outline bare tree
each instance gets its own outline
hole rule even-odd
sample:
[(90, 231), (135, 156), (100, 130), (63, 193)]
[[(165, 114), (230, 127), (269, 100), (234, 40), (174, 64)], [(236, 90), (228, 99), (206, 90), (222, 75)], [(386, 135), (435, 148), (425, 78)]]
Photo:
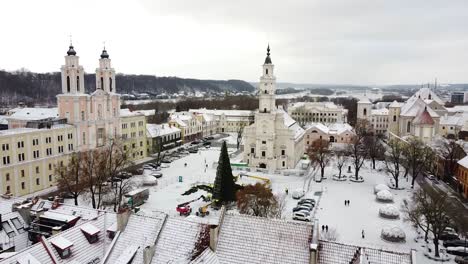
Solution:
[(465, 156), (463, 150), (455, 140), (451, 140), (442, 138), (436, 142), (436, 149), (438, 154), (444, 158), (444, 177), (452, 176), (455, 172), (457, 161), (461, 158)]
[(111, 184), (111, 188), (113, 195), (114, 210), (116, 213), (119, 208), (124, 194), (131, 190), (132, 185), (130, 180), (122, 178), (122, 172), (127, 168), (133, 164), (129, 156), (129, 152), (125, 150), (121, 141), (117, 140), (111, 140), (108, 145), (102, 148), (101, 154), (101, 158), (106, 159), (106, 168), (105, 172), (109, 174), (105, 177), (110, 180)]
[(376, 169), (376, 160), (383, 159), (385, 150), (381, 142), (376, 135), (372, 134), (373, 135), (366, 135), (364, 138), (364, 143), (368, 156), (371, 160), (372, 164), (372, 169)]
[(320, 177), (321, 175), (320, 181), (324, 178), (325, 167), (329, 164), (331, 157), (330, 142), (326, 140), (322, 139), (317, 139), (312, 142), (307, 151), (307, 153), (312, 163), (317, 164), (320, 168), (321, 172)]
[(81, 154), (78, 152), (72, 154), (69, 159), (68, 163), (65, 165), (58, 164), (55, 169), (55, 176), (57, 180), (58, 191), (65, 192), (71, 194), (74, 200), (74, 204), (78, 207), (78, 198), (80, 194), (84, 191), (85, 186), (85, 182), (83, 177), (81, 177), (82, 172), (82, 168), (80, 162)]
[(434, 159), (434, 154), (431, 148), (427, 146), (419, 139), (415, 137), (410, 137), (406, 142), (404, 149), (405, 163), (404, 161), (405, 170), (406, 168), (405, 174), (409, 172), (411, 173), (412, 178), (411, 185), (413, 189), (415, 181), (419, 174), (420, 174), (425, 170), (427, 170), (431, 163)]
[(347, 150), (349, 154), (353, 168), (354, 166), (355, 179), (359, 181), (359, 172), (364, 162), (368, 155), (364, 143), (364, 137), (369, 134), (369, 124), (367, 120), (363, 120), (359, 119), (356, 123), (354, 130), (355, 134), (352, 138)]
[(335, 151), (336, 161), (337, 167), (339, 172), (338, 177), (340, 179), (341, 179), (342, 173), (342, 169), (344, 168), (348, 161), (348, 152), (344, 150), (340, 150), (342, 151)]
[(401, 140), (395, 139), (391, 139), (388, 143), (388, 150), (385, 156), (384, 162), (387, 172), (391, 175), (395, 182), (395, 188), (398, 189), (399, 187), (399, 179), (401, 175), (402, 171), (400, 170), (404, 169), (403, 164), (405, 158), (404, 155), (404, 144)]
[(433, 190), (425, 189), (422, 188), (414, 192), (411, 203), (407, 203), (402, 206), (405, 214), (405, 220), (412, 222), (414, 226), (420, 228), (426, 232), (426, 241), (429, 231), (433, 236), (433, 240), (435, 257), (439, 257), (439, 241), (442, 234), (451, 224), (451, 220), (450, 215), (455, 213), (452, 204), (446, 201), (448, 197), (447, 193), (439, 193)]
[(237, 149), (239, 149), (242, 141), (242, 139), (244, 127), (245, 126), (241, 125), (238, 130), (237, 133)]
[(89, 150), (83, 153), (82, 166), (83, 164), (83, 176), (85, 180), (85, 188), (89, 191), (93, 208), (100, 208), (105, 184), (109, 178), (109, 172), (105, 170), (107, 170), (107, 159), (105, 155), (102, 155), (102, 148), (96, 148), (98, 149)]

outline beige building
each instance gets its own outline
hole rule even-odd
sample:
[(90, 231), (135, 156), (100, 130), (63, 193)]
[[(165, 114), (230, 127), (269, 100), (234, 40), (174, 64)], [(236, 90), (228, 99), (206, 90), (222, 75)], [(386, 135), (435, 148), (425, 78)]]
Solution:
[(179, 128), (181, 131), (182, 143), (186, 143), (203, 137), (203, 123), (202, 125), (203, 120), (194, 113), (188, 112), (176, 112), (171, 115), (168, 123), (172, 126)]
[(127, 109), (121, 109), (120, 114), (121, 134), (122, 142), (124, 145), (124, 150), (128, 151), (129, 156), (133, 160), (137, 160), (143, 158), (147, 156), (146, 124), (146, 119), (145, 115), (139, 112), (132, 112)]
[(346, 124), (337, 123), (328, 125), (328, 126), (321, 123), (316, 123), (309, 126), (305, 131), (305, 150), (316, 140), (321, 139), (326, 140), (332, 143), (350, 143), (354, 135), (353, 128), (349, 124), (345, 123)]
[(288, 105), (288, 114), (303, 126), (314, 123), (321, 123), (325, 124), (338, 123), (346, 123), (347, 110), (340, 105), (336, 105), (332, 102), (299, 102)]
[(207, 135), (218, 133), (237, 133), (240, 129), (249, 125), (253, 123), (254, 121), (255, 112), (247, 110), (214, 110), (203, 108), (199, 109), (190, 109), (189, 112), (195, 113), (203, 116), (203, 118), (211, 121), (211, 123), (207, 123), (207, 127), (211, 128), (206, 132), (211, 132)]
[(42, 128), (20, 128), (4, 130), (0, 131), (1, 160), (0, 161), (0, 185), (2, 194), (11, 194), (15, 196), (20, 196), (39, 191), (55, 185), (54, 170), (58, 163), (67, 161), (67, 155), (73, 152), (77, 146), (75, 129), (72, 125), (64, 124), (56, 124), (50, 123)]
[(435, 135), (443, 134), (440, 128), (441, 117), (450, 113), (444, 106), (444, 102), (436, 95), (434, 91), (428, 88), (422, 88), (402, 104), (395, 101), (391, 103), (385, 108), (380, 108), (376, 109), (376, 105), (371, 102), (366, 97), (358, 102), (357, 115), (358, 119), (368, 120), (375, 132), (382, 133), (387, 136), (391, 135), (395, 135), (399, 137), (411, 136), (415, 136), (426, 142), (430, 142)]

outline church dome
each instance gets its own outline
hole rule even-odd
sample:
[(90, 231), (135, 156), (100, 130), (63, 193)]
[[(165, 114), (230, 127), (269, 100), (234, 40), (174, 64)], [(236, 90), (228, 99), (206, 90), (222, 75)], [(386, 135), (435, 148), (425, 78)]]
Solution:
[(109, 58), (109, 54), (107, 52), (105, 48), (104, 48), (100, 56), (102, 58)]
[(67, 50), (67, 55), (70, 56), (74, 56), (76, 55), (76, 51), (74, 49), (73, 45), (70, 45), (69, 48), (68, 52)]
[(267, 51), (267, 56), (265, 60), (264, 64), (272, 64), (272, 62), (270, 56), (270, 48), (268, 44)]

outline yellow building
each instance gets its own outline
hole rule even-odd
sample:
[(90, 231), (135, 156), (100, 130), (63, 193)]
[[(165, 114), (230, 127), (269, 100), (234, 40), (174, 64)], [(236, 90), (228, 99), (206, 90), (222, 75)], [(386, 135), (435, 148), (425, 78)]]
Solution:
[(141, 159), (147, 157), (147, 150), (146, 127), (146, 120), (145, 115), (139, 112), (132, 112), (127, 109), (120, 109), (121, 136), (124, 146), (124, 150), (128, 151), (129, 155), (132, 160), (136, 160)]
[(21, 128), (5, 130), (0, 131), (0, 190), (1, 194), (11, 194), (15, 196), (20, 196), (39, 191), (54, 186), (55, 184), (54, 170), (56, 165), (61, 162), (66, 162), (68, 154), (72, 153), (76, 147), (76, 141), (75, 128), (67, 124), (51, 124), (42, 128)]

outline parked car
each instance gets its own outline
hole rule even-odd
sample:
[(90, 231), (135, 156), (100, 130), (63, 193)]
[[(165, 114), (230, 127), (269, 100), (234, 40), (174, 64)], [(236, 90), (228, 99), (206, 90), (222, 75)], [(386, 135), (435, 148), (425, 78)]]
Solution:
[(433, 174), (427, 174), (426, 176), (429, 180), (433, 181), (437, 179), (436, 178)]
[(189, 153), (198, 153), (198, 149), (196, 148), (191, 148), (193, 149), (189, 149)]
[(191, 145), (197, 145), (201, 143), (200, 141), (196, 140), (192, 142), (191, 141)]
[(459, 240), (459, 237), (457, 233), (456, 232), (448, 231), (444, 231), (440, 236), (440, 240), (446, 241), (447, 240)]
[(297, 206), (306, 206), (311, 208), (315, 207), (315, 203), (313, 203), (306, 201), (307, 202), (298, 203)]
[(205, 138), (208, 140), (214, 140), (214, 137), (213, 136), (209, 136)]
[(310, 212), (312, 209), (312, 207), (299, 205), (300, 206), (297, 206), (292, 209), (293, 213), (299, 211), (305, 211)]
[(168, 168), (171, 166), (167, 163), (164, 163), (163, 165), (162, 163), (160, 167), (163, 168)]
[(154, 173), (153, 173), (150, 175), (156, 178), (160, 178), (164, 175), (160, 172), (156, 172)]
[(160, 161), (163, 163), (171, 163), (171, 161), (169, 159), (165, 158)]
[(314, 205), (315, 207), (316, 201), (314, 199), (310, 198), (305, 198), (301, 199), (299, 202), (298, 200), (298, 204), (306, 203), (310, 203)]
[(461, 256), (465, 257), (468, 256), (468, 248), (464, 247), (448, 247), (447, 249), (447, 253), (454, 255)]
[(468, 241), (462, 240), (448, 240), (443, 242), (444, 247), (457, 247), (461, 246), (468, 247)]
[(459, 264), (468, 264), (468, 256), (462, 257), (463, 256), (458, 256), (455, 258), (455, 262)]
[(294, 199), (298, 199), (302, 198), (305, 194), (305, 192), (304, 191), (299, 189), (300, 190), (296, 190), (292, 192), (292, 198)]
[(298, 211), (293, 213), (293, 220), (308, 221), (308, 222), (312, 220), (312, 217), (310, 213), (305, 211)]
[(146, 163), (143, 167), (143, 169), (149, 170), (153, 170), (154, 169), (151, 165), (147, 164)]

